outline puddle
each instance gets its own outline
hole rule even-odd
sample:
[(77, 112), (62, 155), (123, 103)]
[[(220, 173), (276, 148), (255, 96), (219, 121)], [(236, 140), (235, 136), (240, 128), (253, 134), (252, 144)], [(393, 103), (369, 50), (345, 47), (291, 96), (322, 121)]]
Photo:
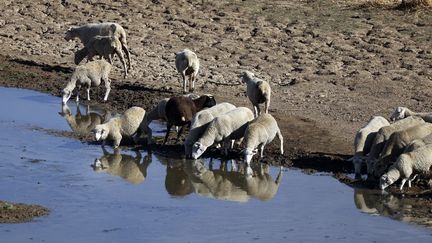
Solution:
[[(0, 151), (1, 155), (0, 172), (0, 194), (3, 200), (44, 205), (52, 211), (49, 215), (25, 224), (0, 224), (1, 239), (5, 242), (27, 242), (36, 241), (55, 242), (71, 239), (75, 242), (204, 242), (210, 241), (227, 242), (348, 241), (387, 242), (395, 240), (402, 241), (431, 242), (432, 232), (426, 228), (375, 215), (389, 215), (395, 219), (404, 220), (393, 216), (392, 211), (401, 211), (403, 207), (393, 207), (395, 198), (382, 198), (363, 196), (371, 194), (367, 191), (353, 190), (329, 176), (306, 175), (296, 170), (284, 170), (280, 176), (280, 168), (261, 166), (253, 169), (255, 174), (251, 179), (244, 176), (242, 164), (231, 161), (208, 160), (186, 161), (164, 157), (156, 152), (149, 154), (145, 151), (115, 150), (107, 146), (105, 152), (99, 145), (90, 145), (71, 138), (55, 136), (33, 127), (70, 131), (71, 127), (64, 117), (57, 114), (61, 111), (60, 98), (25, 90), (0, 88)], [(73, 102), (69, 106), (72, 115), (77, 115)], [(161, 131), (164, 127), (153, 124), (155, 130)], [(370, 202), (388, 202), (382, 206)], [(404, 205), (402, 200), (395, 205)], [(84, 106), (81, 114), (86, 114)]]

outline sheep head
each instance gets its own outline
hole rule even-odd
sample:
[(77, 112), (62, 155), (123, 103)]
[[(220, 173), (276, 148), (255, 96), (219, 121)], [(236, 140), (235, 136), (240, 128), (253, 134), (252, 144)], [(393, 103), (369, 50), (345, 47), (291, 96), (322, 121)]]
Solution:
[(97, 141), (104, 140), (108, 137), (109, 131), (109, 129), (103, 124), (99, 125), (96, 125), (94, 129), (92, 131), (95, 135), (96, 142)]
[(71, 27), (66, 31), (64, 39), (67, 41), (68, 41), (76, 37), (77, 37), (77, 33), (76, 28), (72, 27)]
[(400, 173), (398, 169), (394, 167), (392, 167), (388, 172), (380, 177), (379, 186), (381, 190), (383, 190), (394, 183), (399, 179), (400, 175)]
[(249, 149), (245, 149), (243, 153), (244, 155), (244, 159), (247, 163), (249, 165), (253, 157), (257, 152), (257, 149), (254, 149), (254, 150), (247, 148)]
[(406, 113), (405, 115), (407, 108), (405, 107), (397, 107), (393, 113), (391, 114), (390, 119), (392, 121), (403, 119), (406, 117)]
[(67, 102), (70, 98), (72, 94), (72, 90), (71, 90), (67, 88), (65, 88), (64, 90), (63, 88), (62, 95), (62, 104), (65, 105), (66, 105)]
[(254, 78), (255, 76), (252, 72), (248, 71), (244, 71), (240, 76), (240, 80), (242, 83), (246, 83)]

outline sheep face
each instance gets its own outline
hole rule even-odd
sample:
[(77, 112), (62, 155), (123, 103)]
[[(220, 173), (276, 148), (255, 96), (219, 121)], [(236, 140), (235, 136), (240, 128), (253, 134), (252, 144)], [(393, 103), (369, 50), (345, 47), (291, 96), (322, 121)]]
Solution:
[(250, 164), (251, 161), (253, 157), (257, 152), (257, 149), (252, 150), (250, 149), (246, 149), (246, 151), (245, 149), (243, 153), (244, 155), (244, 160), (248, 163), (246, 164)]
[(395, 181), (394, 179), (389, 177), (388, 174), (385, 174), (381, 176), (379, 184), (380, 189), (383, 190), (394, 183)]
[(204, 107), (212, 107), (216, 105), (216, 101), (214, 97), (212, 96), (207, 96), (206, 103), (205, 101)]
[(67, 41), (68, 41), (78, 36), (77, 35), (75, 28), (71, 28), (73, 27), (70, 28), (66, 31), (64, 39)]
[(206, 147), (199, 142), (197, 142), (193, 145), (192, 150), (192, 158), (197, 159), (204, 153), (207, 147)]
[(242, 83), (246, 83), (248, 79), (249, 80), (250, 80), (254, 78), (255, 76), (252, 72), (246, 71), (244, 71), (240, 76), (240, 80)]
[(390, 119), (392, 121), (399, 120), (405, 118), (405, 114), (406, 110), (402, 107), (397, 107), (395, 111), (391, 114)]
[(65, 105), (70, 98), (72, 94), (72, 91), (68, 89), (63, 89), (62, 94), (62, 104)]
[(379, 176), (383, 175), (388, 168), (388, 166), (384, 163), (376, 163), (374, 167), (374, 169), (373, 173), (375, 177), (379, 177)]
[(96, 142), (97, 141), (104, 140), (108, 137), (109, 131), (106, 127), (101, 125), (97, 125), (92, 131), (95, 135)]

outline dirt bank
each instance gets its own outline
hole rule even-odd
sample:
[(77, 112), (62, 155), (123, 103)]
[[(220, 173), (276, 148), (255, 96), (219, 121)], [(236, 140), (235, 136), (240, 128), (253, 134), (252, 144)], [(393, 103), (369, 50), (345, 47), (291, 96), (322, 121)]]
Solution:
[(25, 204), (19, 203), (13, 203), (2, 201), (0, 201), (0, 223), (19, 223), (31, 221), (34, 217), (40, 217), (48, 214), (49, 210), (43, 207), (36, 205)]

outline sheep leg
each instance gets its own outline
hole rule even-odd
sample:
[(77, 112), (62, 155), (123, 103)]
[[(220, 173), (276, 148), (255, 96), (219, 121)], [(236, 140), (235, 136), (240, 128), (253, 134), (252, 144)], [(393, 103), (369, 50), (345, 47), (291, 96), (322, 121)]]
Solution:
[(89, 87), (86, 89), (87, 93), (87, 100), (90, 101), (90, 87)]
[(130, 53), (128, 49), (128, 47), (126, 41), (121, 41), (122, 45), (122, 47), (121, 47), (123, 51), (126, 55), (126, 57), (128, 60), (128, 67), (130, 71), (131, 69), (131, 62)]
[(102, 100), (107, 101), (107, 99), (111, 89), (110, 87), (111, 83), (111, 80), (109, 78), (105, 77), (104, 80), (106, 91), (104, 97), (104, 99)]
[(195, 77), (192, 73), (189, 77), (189, 92), (193, 93), (194, 91), (194, 87)]
[(254, 112), (255, 118), (258, 117), (259, 113), (260, 113), (260, 109), (258, 105), (254, 105)]
[(77, 104), (79, 101), (79, 97), (80, 89), (80, 85), (77, 89), (76, 100)]
[(230, 148), (231, 144), (231, 140), (229, 139), (224, 139), (223, 144), (224, 157), (225, 156), (229, 155), (228, 154), (228, 149)]
[(183, 87), (184, 93), (187, 93), (186, 87), (187, 83), (185, 82), (187, 82), (186, 80), (186, 76), (185, 72), (187, 71), (184, 71), (180, 74), (182, 74), (183, 82)]
[(238, 171), (237, 164), (235, 160), (231, 160), (231, 171)]
[(277, 136), (280, 141), (280, 151), (282, 155), (284, 154), (283, 141), (283, 137), (281, 133), (280, 129), (278, 129), (277, 134)]
[(167, 129), (163, 144), (164, 145), (165, 145), (169, 136), (170, 131), (172, 126), (171, 124), (167, 123)]
[(105, 55), (107, 56), (105, 57), (112, 66), (113, 63), (112, 59), (113, 57), (112, 56), (114, 55), (107, 54), (109, 55)]
[(418, 175), (417, 174), (415, 175), (412, 177), (410, 177), (412, 178), (408, 180), (408, 187), (411, 188), (411, 184), (413, 180), (414, 181), (417, 177)]
[(124, 57), (123, 53), (120, 47), (118, 49), (117, 47), (115, 51), (117, 55), (117, 57), (118, 55), (123, 66), (124, 72), (124, 78), (126, 78), (128, 74), (127, 69), (126, 63)]
[(176, 143), (178, 143), (180, 137), (184, 129), (184, 125), (183, 127), (182, 125), (177, 135)]
[(284, 167), (280, 166), (280, 169), (275, 181), (276, 185), (279, 185), (281, 181), (282, 177), (283, 173), (282, 175), (282, 168)]
[(406, 178), (402, 179), (402, 181), (399, 189), (400, 189), (401, 192), (402, 190), (404, 185), (408, 179)]
[(263, 158), (263, 153), (265, 144), (263, 144), (265, 143), (261, 144), (260, 149), (260, 158)]
[(265, 101), (265, 113), (269, 113), (268, 112), (270, 104), (270, 100), (269, 99)]

